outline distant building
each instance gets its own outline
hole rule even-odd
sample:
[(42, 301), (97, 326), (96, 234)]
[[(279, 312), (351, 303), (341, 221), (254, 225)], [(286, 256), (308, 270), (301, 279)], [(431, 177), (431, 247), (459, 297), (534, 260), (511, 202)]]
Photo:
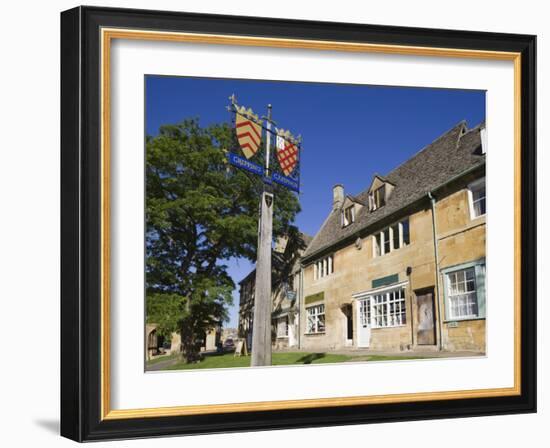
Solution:
[[(300, 328), (299, 330), (300, 321), (298, 317), (301, 291), (301, 275), (300, 256), (313, 238), (308, 235), (299, 232), (296, 236), (278, 239), (273, 250), (272, 271), (272, 299), (273, 303), (272, 312), (272, 339), (274, 348), (287, 348), (299, 346)], [(256, 272), (254, 268), (240, 283), (239, 320), (238, 337), (246, 339), (248, 348), (252, 347), (252, 335), (254, 311), (255, 278)]]
[(157, 334), (157, 324), (147, 324), (145, 328), (145, 359), (149, 360), (153, 357), (159, 354), (159, 338)]
[(226, 341), (228, 339), (234, 339), (238, 338), (238, 329), (229, 327), (230, 328), (222, 328), (221, 337), (221, 341), (222, 343)]
[[(202, 336), (202, 340), (200, 350), (201, 352), (208, 351), (215, 351), (220, 343), (222, 331), (220, 323), (208, 329)], [(179, 332), (173, 332), (171, 336), (171, 343), (169, 352), (173, 354), (181, 353), (182, 351), (181, 336)]]

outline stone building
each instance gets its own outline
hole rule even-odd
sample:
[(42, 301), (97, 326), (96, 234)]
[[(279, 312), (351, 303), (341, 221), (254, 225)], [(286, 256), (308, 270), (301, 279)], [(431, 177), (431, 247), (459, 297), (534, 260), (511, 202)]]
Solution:
[[(272, 312), (272, 340), (274, 349), (282, 349), (300, 346), (300, 333), (299, 305), (301, 290), (302, 272), (300, 260), (301, 255), (312, 240), (311, 236), (299, 232), (292, 236), (279, 239), (273, 248), (272, 265), (272, 299), (273, 303)], [(249, 350), (252, 345), (252, 337), (254, 306), (255, 280), (256, 272), (254, 268), (240, 283), (239, 318), (238, 336), (246, 340)]]
[(159, 349), (162, 342), (163, 341), (159, 341), (159, 337), (157, 333), (157, 324), (146, 324), (145, 331), (145, 359), (148, 360), (161, 353)]
[[(222, 328), (221, 324), (217, 324), (204, 332), (201, 339), (201, 344), (200, 351), (203, 352), (207, 351), (208, 352), (217, 350), (221, 340)], [(183, 349), (181, 341), (181, 336), (179, 332), (174, 332), (171, 334), (170, 349), (166, 351), (172, 354), (177, 354), (182, 353)]]
[(461, 122), (385, 176), (375, 175), (367, 189), (357, 195), (346, 194), (343, 185), (336, 185), (333, 190), (332, 209), (302, 256), (303, 293), (299, 302), (300, 348), (304, 350), (327, 350), (357, 348), (390, 351), (425, 350), (471, 351), (481, 353), (485, 351), (485, 276), (486, 234), (485, 160), (486, 145), (484, 123), (468, 130), (465, 122)]

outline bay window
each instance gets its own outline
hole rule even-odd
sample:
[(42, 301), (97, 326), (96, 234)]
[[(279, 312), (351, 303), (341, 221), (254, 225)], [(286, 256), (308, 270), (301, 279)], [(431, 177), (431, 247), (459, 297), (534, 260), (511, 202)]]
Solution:
[(399, 288), (384, 293), (376, 294), (371, 297), (372, 316), (371, 321), (372, 328), (394, 327), (406, 324), (405, 288)]
[(359, 301), (359, 310), (360, 324), (364, 327), (369, 326), (373, 328), (381, 328), (394, 327), (406, 325), (407, 320), (406, 315), (405, 287), (396, 287), (396, 288), (373, 294)]

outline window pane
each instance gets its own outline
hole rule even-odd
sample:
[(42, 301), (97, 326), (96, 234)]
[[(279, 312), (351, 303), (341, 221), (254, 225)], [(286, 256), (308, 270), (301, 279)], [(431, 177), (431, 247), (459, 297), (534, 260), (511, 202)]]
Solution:
[(486, 213), (485, 198), (483, 198), (479, 200), (474, 202), (474, 210), (475, 216), (480, 216)]
[(313, 316), (309, 315), (308, 316), (308, 322), (307, 331), (310, 333), (315, 331), (315, 320)]
[(384, 253), (389, 253), (390, 251), (390, 235), (389, 228), (388, 228), (383, 231), (384, 243)]
[(354, 222), (354, 206), (351, 206), (346, 208), (346, 209), (342, 211), (342, 225), (345, 226), (349, 225)]
[(480, 216), (486, 214), (486, 189), (484, 181), (483, 183), (475, 186), (471, 188), (473, 207), (475, 217)]
[(472, 190), (473, 198), (474, 201), (477, 201), (481, 199), (485, 199), (486, 193), (485, 185), (483, 184), (479, 186)]
[[(371, 299), (374, 303), (372, 305), (372, 325), (375, 327), (388, 327), (402, 325), (406, 324), (405, 293), (403, 288), (394, 289), (385, 293), (372, 296)], [(370, 314), (370, 309), (367, 310)]]
[(398, 249), (400, 247), (399, 238), (399, 226), (398, 224), (394, 224), (396, 225), (392, 226), (392, 231), (393, 247), (394, 249)]
[(470, 317), (474, 317), (478, 315), (478, 309), (476, 289), (475, 278), (475, 267), (466, 269), (447, 274), (449, 286), (449, 295), (448, 299), (450, 318)]
[(376, 195), (377, 207), (381, 207), (385, 205), (385, 187), (384, 185), (382, 186), (376, 190)]
[(375, 235), (375, 254), (376, 256), (380, 256), (381, 254), (381, 234), (379, 233)]
[(406, 245), (410, 244), (410, 239), (409, 220), (407, 219), (401, 222), (402, 226), (403, 238), (403, 244)]

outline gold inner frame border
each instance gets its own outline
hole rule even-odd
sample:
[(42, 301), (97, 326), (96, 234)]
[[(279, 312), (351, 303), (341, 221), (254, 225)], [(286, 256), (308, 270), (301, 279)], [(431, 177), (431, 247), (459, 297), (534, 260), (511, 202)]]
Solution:
[[(464, 49), (342, 42), (332, 41), (257, 37), (141, 30), (135, 29), (101, 28), (101, 179), (101, 336), (100, 343), (101, 365), (101, 420), (162, 417), (238, 412), (244, 412), (358, 405), (379, 404), (512, 396), (521, 394), (521, 178), (521, 53)], [(505, 388), (360, 396), (219, 404), (126, 409), (111, 409), (110, 366), (110, 154), (110, 81), (111, 43), (113, 39), (122, 39), (263, 47), (371, 53), (513, 61), (514, 65), (514, 277), (514, 386)]]

